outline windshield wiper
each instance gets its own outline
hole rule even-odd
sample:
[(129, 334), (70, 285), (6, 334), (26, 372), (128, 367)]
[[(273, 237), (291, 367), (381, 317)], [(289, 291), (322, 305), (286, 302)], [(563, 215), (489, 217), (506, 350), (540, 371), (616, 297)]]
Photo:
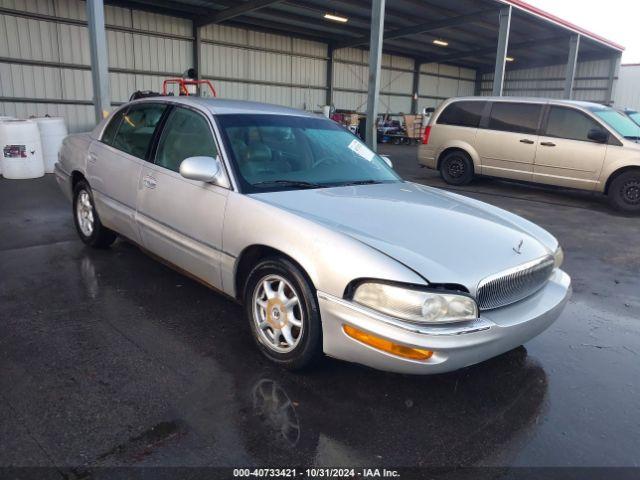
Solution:
[(326, 186), (324, 185), (305, 181), (287, 180), (276, 180), (262, 181), (251, 185), (254, 186), (272, 186), (274, 185), (289, 186), (305, 188), (322, 188)]
[(640, 136), (625, 136), (624, 138), (631, 140), (636, 141), (640, 140)]
[(364, 185), (377, 184), (383, 183), (382, 181), (370, 180), (362, 180), (358, 181), (353, 181), (341, 183), (338, 185), (340, 186)]

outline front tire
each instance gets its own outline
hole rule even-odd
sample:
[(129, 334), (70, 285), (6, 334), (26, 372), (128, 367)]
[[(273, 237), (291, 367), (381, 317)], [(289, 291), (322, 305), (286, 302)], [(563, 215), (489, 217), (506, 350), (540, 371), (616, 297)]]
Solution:
[(455, 150), (446, 154), (442, 160), (440, 166), (440, 173), (443, 180), (448, 184), (458, 186), (468, 185), (474, 178), (474, 170), (473, 163), (469, 155), (465, 152), (459, 150)]
[(610, 205), (617, 210), (628, 213), (640, 213), (640, 170), (631, 170), (618, 175), (611, 183), (608, 192), (608, 197)]
[(74, 186), (73, 203), (73, 213), (76, 229), (79, 236), (84, 243), (95, 248), (107, 248), (116, 240), (116, 234), (102, 225), (96, 210), (91, 189), (85, 180), (81, 180)]
[(300, 269), (290, 261), (283, 258), (269, 258), (259, 263), (250, 273), (247, 280), (244, 293), (245, 310), (249, 321), (253, 337), (260, 351), (273, 362), (291, 370), (300, 370), (317, 362), (322, 356), (322, 341), (321, 322), (315, 289)]

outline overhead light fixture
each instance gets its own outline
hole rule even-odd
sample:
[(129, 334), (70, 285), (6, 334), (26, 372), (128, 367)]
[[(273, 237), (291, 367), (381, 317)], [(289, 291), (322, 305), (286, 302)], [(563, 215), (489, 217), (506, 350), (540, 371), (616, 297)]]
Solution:
[(341, 23), (344, 23), (348, 22), (348, 18), (335, 14), (329, 13), (325, 13), (324, 16), (325, 19)]
[(507, 56), (506, 59), (507, 62), (513, 62), (515, 59), (512, 57)]
[(450, 44), (446, 41), (437, 39), (435, 40), (433, 40), (433, 44), (440, 46), (446, 47)]

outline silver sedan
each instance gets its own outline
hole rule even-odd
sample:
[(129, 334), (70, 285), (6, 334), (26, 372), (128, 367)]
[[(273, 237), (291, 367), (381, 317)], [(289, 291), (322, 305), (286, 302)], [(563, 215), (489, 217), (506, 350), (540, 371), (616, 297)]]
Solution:
[(262, 104), (213, 99), (159, 97), (135, 101), (121, 107), (89, 133), (69, 136), (65, 141), (55, 170), (58, 182), (71, 203), (79, 237), (89, 246), (106, 248), (120, 235), (216, 290), (243, 304), (257, 347), (271, 360), (290, 369), (302, 369), (325, 355), (393, 372), (427, 374), (449, 371), (477, 363), (517, 347), (542, 332), (559, 316), (570, 294), (570, 278), (560, 269), (563, 255), (557, 240), (543, 229), (511, 213), (459, 195), (403, 181), (393, 170), (389, 161), (370, 150), (360, 140), (334, 122), (305, 112)]

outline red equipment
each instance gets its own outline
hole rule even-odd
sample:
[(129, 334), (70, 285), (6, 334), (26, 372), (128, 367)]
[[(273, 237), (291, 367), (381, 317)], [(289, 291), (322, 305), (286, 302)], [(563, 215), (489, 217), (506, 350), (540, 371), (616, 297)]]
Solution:
[(168, 85), (179, 84), (180, 95), (189, 96), (191, 94), (187, 88), (187, 86), (195, 85), (197, 87), (203, 85), (208, 86), (212, 93), (213, 98), (218, 96), (212, 84), (209, 80), (198, 80), (183, 78), (174, 78), (170, 79), (163, 80), (163, 95), (168, 95), (167, 88)]

